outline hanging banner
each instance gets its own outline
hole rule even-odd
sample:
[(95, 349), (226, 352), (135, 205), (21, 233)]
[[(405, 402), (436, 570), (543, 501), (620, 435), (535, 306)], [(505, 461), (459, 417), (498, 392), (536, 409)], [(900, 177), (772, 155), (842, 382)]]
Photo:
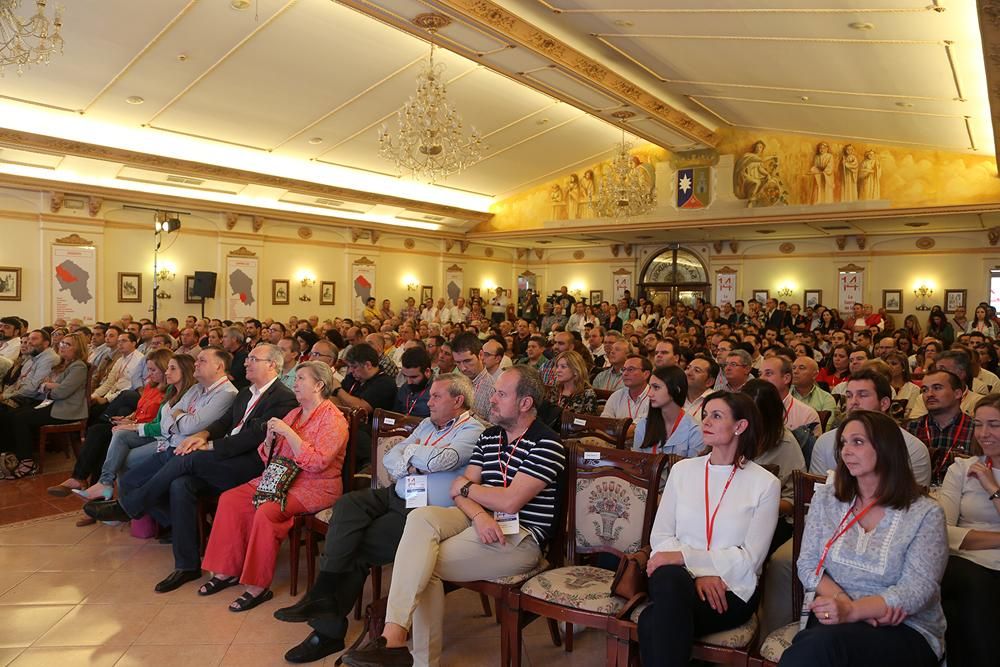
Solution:
[(625, 298), (625, 291), (628, 290), (634, 299), (633, 288), (633, 281), (632, 272), (623, 268), (613, 272), (613, 299), (616, 304), (620, 299)]
[(733, 306), (737, 298), (736, 293), (736, 270), (727, 266), (716, 271), (715, 298), (715, 305), (720, 306), (727, 303)]
[(352, 264), (351, 287), (353, 296), (352, 314), (355, 320), (362, 319), (367, 300), (375, 294), (375, 263), (366, 257), (363, 257)]
[(96, 301), (97, 285), (96, 281), (97, 267), (96, 248), (89, 241), (74, 234), (68, 237), (58, 239), (52, 247), (52, 288), (53, 318), (66, 320), (79, 319), (88, 325), (95, 324), (97, 315), (97, 305)]
[(456, 305), (457, 299), (462, 296), (463, 290), (463, 280), (464, 274), (463, 269), (456, 264), (445, 270), (445, 294), (446, 298), (451, 305)]
[(863, 295), (864, 279), (863, 268), (852, 263), (839, 269), (838, 280), (838, 308), (843, 317), (847, 317), (855, 303), (863, 303)]
[(258, 277), (258, 259), (253, 252), (242, 247), (226, 256), (226, 298), (227, 306), (226, 310), (227, 318), (233, 321), (258, 317), (258, 300), (259, 296)]

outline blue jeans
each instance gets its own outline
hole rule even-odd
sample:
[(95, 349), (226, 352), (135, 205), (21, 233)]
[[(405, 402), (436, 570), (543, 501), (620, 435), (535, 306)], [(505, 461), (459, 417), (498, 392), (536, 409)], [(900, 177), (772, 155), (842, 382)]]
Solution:
[(101, 472), (99, 483), (109, 486), (113, 485), (119, 471), (125, 468), (132, 468), (136, 467), (156, 452), (155, 439), (143, 436), (134, 431), (118, 431), (113, 434)]

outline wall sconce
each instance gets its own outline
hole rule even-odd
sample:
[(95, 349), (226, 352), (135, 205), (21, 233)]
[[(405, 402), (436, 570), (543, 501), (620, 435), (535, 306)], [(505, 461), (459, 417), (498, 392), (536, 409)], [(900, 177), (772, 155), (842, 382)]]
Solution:
[(303, 288), (314, 286), (316, 281), (313, 277), (306, 276), (301, 279), (301, 284)]
[(175, 279), (176, 273), (165, 268), (159, 270), (156, 275), (158, 282), (168, 281), (172, 281)]
[(787, 298), (793, 295), (793, 290), (789, 286), (785, 285), (777, 290), (776, 295), (781, 298)]
[(161, 288), (156, 292), (156, 298), (163, 300), (170, 299), (172, 296)]
[(312, 300), (308, 295), (304, 294), (300, 295), (299, 300), (303, 302), (309, 302)]
[(933, 289), (928, 287), (925, 283), (921, 283), (918, 287), (913, 290), (915, 296), (921, 299), (921, 303), (915, 309), (919, 311), (926, 311), (931, 309), (926, 303), (927, 298), (933, 295), (934, 291)]

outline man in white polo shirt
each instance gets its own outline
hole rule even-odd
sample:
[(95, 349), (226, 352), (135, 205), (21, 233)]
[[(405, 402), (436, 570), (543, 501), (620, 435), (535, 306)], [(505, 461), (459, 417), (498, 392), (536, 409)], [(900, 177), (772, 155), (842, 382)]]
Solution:
[(648, 384), (653, 368), (649, 359), (640, 355), (629, 355), (622, 367), (622, 381), (624, 386), (617, 390), (609, 397), (601, 414), (602, 417), (617, 419), (631, 418), (634, 422), (646, 417), (649, 409), (648, 392)]

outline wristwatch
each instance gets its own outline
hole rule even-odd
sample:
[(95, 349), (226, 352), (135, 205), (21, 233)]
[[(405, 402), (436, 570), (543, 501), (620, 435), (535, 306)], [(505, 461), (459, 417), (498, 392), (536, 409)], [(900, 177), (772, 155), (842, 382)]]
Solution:
[(1000, 489), (997, 490), (997, 491), (992, 494), (988, 497), (988, 500), (992, 501), (997, 499), (1000, 498)]
[(461, 487), (460, 492), (460, 496), (467, 498), (469, 493), (469, 490), (473, 483), (472, 481), (469, 481)]

